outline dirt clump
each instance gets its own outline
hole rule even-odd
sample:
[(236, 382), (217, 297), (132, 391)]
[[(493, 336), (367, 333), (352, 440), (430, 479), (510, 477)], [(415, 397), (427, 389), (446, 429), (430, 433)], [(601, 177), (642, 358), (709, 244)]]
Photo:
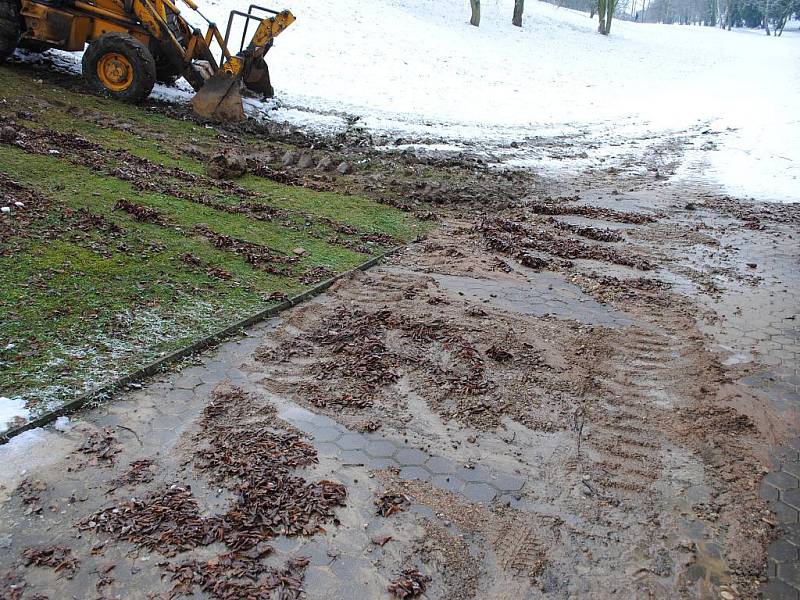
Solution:
[(216, 152), (209, 157), (206, 165), (206, 169), (209, 176), (215, 179), (232, 179), (240, 177), (246, 173), (247, 169), (247, 161), (244, 155), (232, 149), (229, 148), (224, 150)]
[[(535, 267), (535, 265), (525, 264), (526, 259), (530, 260), (530, 250), (566, 259), (589, 259), (602, 261), (643, 270), (650, 270), (655, 267), (650, 261), (629, 251), (622, 252), (604, 245), (588, 244), (541, 227), (535, 228), (516, 220), (494, 217), (483, 219), (475, 228), (481, 233), (487, 248), (514, 257), (525, 266)], [(532, 262), (537, 262), (535, 256)]]
[(581, 204), (563, 204), (564, 201), (573, 201), (578, 198), (559, 198), (557, 203), (550, 203), (536, 202), (524, 204), (524, 210), (531, 213), (550, 216), (561, 215), (572, 215), (618, 222), (628, 224), (643, 224), (655, 222), (657, 217), (643, 213), (627, 212)]

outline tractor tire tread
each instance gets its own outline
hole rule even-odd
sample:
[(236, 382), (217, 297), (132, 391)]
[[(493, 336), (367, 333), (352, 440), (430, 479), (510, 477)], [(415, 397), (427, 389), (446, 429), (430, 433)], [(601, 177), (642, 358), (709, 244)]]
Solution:
[[(156, 64), (153, 56), (149, 49), (135, 38), (127, 33), (106, 33), (90, 44), (83, 56), (82, 63), (83, 74), (89, 85), (95, 91), (124, 102), (135, 103), (140, 102), (149, 96), (156, 82)], [(110, 52), (123, 54), (132, 64), (134, 72), (133, 82), (125, 91), (117, 92), (107, 89), (102, 83), (97, 73), (97, 64), (101, 57)]]

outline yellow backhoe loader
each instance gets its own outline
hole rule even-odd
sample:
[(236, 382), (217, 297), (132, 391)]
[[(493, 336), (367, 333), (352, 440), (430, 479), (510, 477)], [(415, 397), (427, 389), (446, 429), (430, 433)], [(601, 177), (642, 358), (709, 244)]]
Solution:
[[(205, 34), (190, 24), (171, 0), (0, 0), (0, 64), (19, 46), (35, 51), (53, 48), (70, 51), (81, 51), (88, 44), (81, 63), (84, 76), (93, 89), (124, 101), (139, 102), (150, 94), (156, 81), (172, 83), (182, 75), (197, 92), (191, 103), (199, 116), (218, 121), (234, 121), (244, 119), (241, 91), (242, 84), (255, 92), (271, 97), (273, 93), (265, 57), (275, 38), (296, 19), (288, 9), (280, 12), (253, 5), (246, 12), (235, 10), (230, 13), (225, 34), (202, 14), (193, 0), (181, 0), (209, 25)], [(230, 51), (229, 44), (233, 26), (243, 26), (240, 46), (235, 55)], [(245, 47), (248, 30), (255, 25), (255, 34)], [(211, 49), (216, 43), (219, 61)]]

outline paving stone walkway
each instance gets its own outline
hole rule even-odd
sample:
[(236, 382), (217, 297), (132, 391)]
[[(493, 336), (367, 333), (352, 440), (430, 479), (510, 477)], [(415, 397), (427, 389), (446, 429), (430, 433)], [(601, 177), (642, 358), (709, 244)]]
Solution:
[[(768, 397), (780, 411), (797, 410), (800, 406), (800, 306), (795, 290), (800, 289), (800, 274), (796, 267), (794, 241), (789, 239), (771, 246), (750, 245), (742, 239), (743, 251), (755, 267), (756, 274), (763, 279), (757, 287), (740, 287), (735, 291), (728, 290), (724, 298), (714, 305), (714, 310), (725, 317), (724, 328), (712, 331), (716, 340), (730, 349), (743, 352), (738, 360), (745, 362), (754, 360), (766, 368), (740, 381)], [(772, 451), (774, 470), (763, 479), (761, 494), (775, 515), (779, 537), (768, 549), (767, 583), (761, 589), (766, 600), (800, 600), (800, 437), (796, 437), (786, 445)]]

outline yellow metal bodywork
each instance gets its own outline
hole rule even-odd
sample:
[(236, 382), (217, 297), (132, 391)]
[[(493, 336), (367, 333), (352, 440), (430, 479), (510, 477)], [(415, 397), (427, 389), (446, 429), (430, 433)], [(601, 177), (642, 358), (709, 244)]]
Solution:
[[(209, 86), (205, 100), (206, 110), (197, 110), (203, 116), (214, 117), (214, 111), (208, 108), (209, 100), (220, 94), (230, 96), (232, 89), (240, 87), (242, 79), (261, 68), (260, 64), (276, 36), (285, 30), (295, 19), (291, 12), (284, 11), (260, 20), (248, 46), (233, 54), (218, 27), (209, 21), (207, 32), (203, 33), (190, 25), (180, 14), (178, 7), (170, 0), (76, 0), (55, 4), (39, 0), (21, 0), (21, 14), (25, 21), (26, 28), (22, 39), (35, 40), (56, 48), (69, 51), (78, 51), (107, 33), (117, 32), (130, 34), (148, 48), (157, 47), (162, 56), (199, 92), (216, 77), (230, 82), (225, 91), (220, 84)], [(131, 69), (117, 58), (104, 61), (102, 72), (98, 65), (98, 78), (109, 91), (126, 84)], [(199, 10), (194, 0), (181, 0), (192, 10)], [(215, 44), (219, 46), (220, 62), (216, 60), (211, 48)], [(248, 13), (245, 19), (256, 19)], [(202, 68), (195, 67), (202, 62)]]

